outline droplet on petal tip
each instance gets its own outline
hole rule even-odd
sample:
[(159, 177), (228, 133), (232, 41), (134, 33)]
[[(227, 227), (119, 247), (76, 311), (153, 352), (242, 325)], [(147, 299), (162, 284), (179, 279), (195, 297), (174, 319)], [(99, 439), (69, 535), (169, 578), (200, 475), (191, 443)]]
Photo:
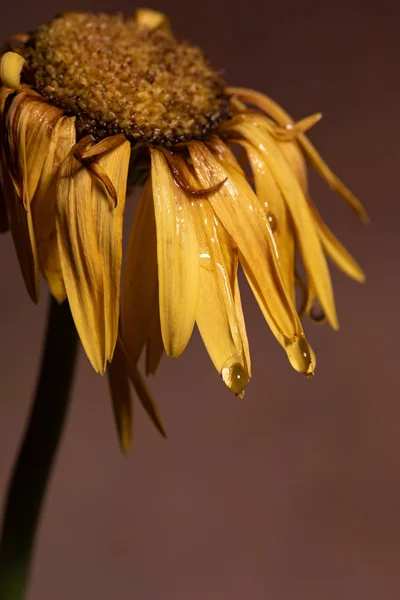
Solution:
[(221, 373), (222, 378), (226, 386), (236, 395), (242, 398), (244, 395), (244, 391), (248, 384), (250, 379), (246, 370), (241, 363), (233, 362), (229, 359), (223, 367)]

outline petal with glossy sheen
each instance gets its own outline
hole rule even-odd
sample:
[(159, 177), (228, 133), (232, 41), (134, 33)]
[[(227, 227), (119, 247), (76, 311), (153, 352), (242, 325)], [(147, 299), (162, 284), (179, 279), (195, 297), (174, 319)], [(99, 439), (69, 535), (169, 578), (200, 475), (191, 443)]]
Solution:
[[(28, 292), (32, 300), (36, 303), (39, 297), (39, 279), (38, 260), (30, 204), (24, 207), (20, 191), (21, 186), (18, 186), (11, 172), (10, 155), (3, 142), (0, 146), (0, 157), (2, 186), (8, 219), (9, 224), (12, 234), (21, 270), (26, 286)], [(14, 91), (2, 87), (0, 90), (0, 135), (2, 140), (9, 136), (6, 125), (6, 100)]]
[[(224, 376), (224, 380), (228, 387), (237, 395), (242, 395), (249, 380), (249, 375), (245, 367), (245, 360), (239, 326), (237, 320), (235, 303), (230, 278), (218, 238), (218, 224), (214, 218), (214, 213), (207, 200), (191, 202), (197, 229), (200, 258), (200, 291), (196, 314), (196, 321), (201, 335), (208, 352), (218, 372)], [(237, 377), (228, 375), (235, 369), (237, 370)]]
[(247, 182), (227, 165), (223, 166), (201, 142), (190, 143), (190, 152), (196, 172), (201, 182), (206, 185), (212, 185), (228, 177), (228, 179), (218, 191), (209, 196), (209, 200), (218, 218), (229, 233), (239, 250), (242, 265), (265, 317), (272, 331), (287, 353), (293, 367), (301, 372), (310, 373), (313, 368), (300, 321), (284, 285), (280, 270), (276, 248), (272, 233), (260, 202)]
[(190, 211), (190, 200), (174, 181), (163, 153), (155, 149), (151, 149), (152, 168), (151, 170), (157, 234), (157, 250), (161, 328), (164, 345), (167, 354), (177, 357), (183, 352), (190, 338), (194, 326), (199, 290), (199, 261), (196, 234)]
[(295, 284), (294, 273), (295, 251), (295, 242), (293, 225), (281, 192), (262, 154), (249, 143), (243, 141), (241, 144), (245, 149), (254, 175), (255, 185), (257, 195), (265, 210), (268, 219), (269, 219), (277, 247), (282, 276), (287, 291), (293, 303), (295, 302)]
[(304, 194), (307, 195), (308, 189), (308, 182), (307, 169), (305, 161), (302, 153), (300, 148), (296, 142), (278, 142), (278, 145), (282, 153), (285, 157), (292, 170), (295, 174), (299, 182), (301, 187)]
[(127, 353), (132, 364), (136, 365), (148, 337), (154, 315), (158, 313), (157, 262), (157, 249), (156, 230), (153, 199), (150, 178), (143, 189), (136, 209), (130, 234), (128, 247), (123, 276), (122, 317), (122, 335)]
[(338, 329), (338, 324), (332, 286), (328, 268), (321, 244), (309, 206), (296, 177), (285, 159), (272, 135), (250, 124), (243, 123), (235, 126), (235, 130), (242, 135), (259, 150), (269, 167), (284, 197), (295, 227), (298, 242), (308, 277), (312, 281), (324, 310), (332, 327)]
[(315, 206), (311, 204), (311, 209), (313, 213), (320, 238), (325, 251), (334, 263), (348, 276), (361, 283), (365, 281), (365, 274), (361, 268), (352, 256), (333, 234), (324, 222)]
[(100, 181), (93, 179), (93, 211), (95, 228), (100, 252), (103, 275), (106, 358), (111, 361), (114, 350), (118, 333), (120, 296), (122, 253), (123, 219), (126, 196), (127, 180), (130, 156), (130, 143), (121, 137), (121, 143), (110, 151), (99, 156), (96, 162), (108, 177), (114, 187), (118, 201), (114, 208), (107, 199), (106, 191)]
[(224, 263), (229, 279), (234, 301), (237, 325), (241, 339), (241, 344), (244, 360), (244, 365), (249, 377), (251, 377), (251, 362), (249, 346), (242, 305), (238, 277), (238, 265), (239, 261), (237, 248), (234, 244), (230, 235), (219, 221), (214, 212), (214, 221), (217, 227), (219, 246), (223, 256)]
[(131, 395), (130, 382), (125, 355), (119, 343), (117, 342), (113, 358), (107, 369), (108, 378), (113, 407), (114, 416), (121, 448), (125, 455), (129, 450), (131, 445), (132, 435), (133, 408)]
[[(364, 223), (369, 223), (369, 218), (364, 208), (360, 202), (356, 197), (334, 173), (320, 155), (314, 146), (304, 133), (299, 133), (297, 138), (312, 165), (315, 169), (327, 182), (330, 187), (341, 195)], [(235, 94), (244, 101), (252, 104), (258, 107), (269, 115), (279, 124), (284, 126), (295, 123), (286, 111), (270, 98), (258, 92), (244, 88), (228, 88), (227, 93)]]
[(61, 266), (57, 243), (56, 220), (57, 175), (61, 165), (71, 150), (75, 142), (75, 117), (61, 117), (52, 131), (50, 142), (38, 185), (32, 204), (32, 210), (40, 269), (47, 281), (52, 294), (60, 304), (67, 297), (61, 271)]

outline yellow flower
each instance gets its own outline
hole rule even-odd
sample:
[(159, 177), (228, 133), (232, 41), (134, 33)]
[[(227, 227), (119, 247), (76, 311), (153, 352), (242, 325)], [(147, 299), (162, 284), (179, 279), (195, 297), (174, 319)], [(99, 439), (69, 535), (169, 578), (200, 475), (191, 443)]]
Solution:
[[(277, 104), (262, 94), (247, 89), (227, 87), (217, 72), (210, 66), (199, 49), (174, 38), (163, 14), (141, 9), (132, 17), (66, 12), (32, 34), (12, 37), (1, 59), (0, 117), (1, 159), (0, 230), (10, 228), (28, 292), (35, 303), (39, 296), (39, 271), (44, 276), (54, 297), (60, 302), (68, 298), (75, 324), (88, 358), (101, 375), (107, 370), (122, 447), (129, 447), (131, 412), (129, 379), (157, 427), (163, 432), (160, 416), (136, 364), (145, 349), (146, 374), (154, 374), (163, 353), (177, 358), (184, 351), (196, 323), (213, 363), (229, 389), (241, 397), (251, 377), (250, 355), (237, 276), (239, 262), (270, 328), (296, 370), (312, 377), (316, 359), (306, 340), (298, 312), (312, 315), (316, 299), (333, 328), (338, 327), (334, 299), (325, 253), (350, 276), (362, 282), (362, 270), (324, 224), (308, 194), (305, 157), (363, 219), (367, 218), (358, 200), (333, 174), (303, 133), (319, 119), (319, 114), (295, 123)], [(130, 235), (121, 284), (123, 218), (128, 183), (143, 184)], [(300, 280), (295, 264), (296, 247), (300, 252), (307, 277), (307, 284)], [(295, 285), (305, 292), (303, 306), (295, 310)], [(245, 150), (246, 164), (236, 158), (234, 147)]]

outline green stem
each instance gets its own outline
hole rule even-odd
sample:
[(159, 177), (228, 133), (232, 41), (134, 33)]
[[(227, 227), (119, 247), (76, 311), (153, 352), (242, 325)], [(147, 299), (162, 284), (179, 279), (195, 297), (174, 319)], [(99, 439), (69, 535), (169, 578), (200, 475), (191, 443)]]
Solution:
[(51, 298), (48, 318), (46, 338), (38, 384), (29, 420), (10, 483), (5, 508), (0, 545), (0, 600), (23, 600), (25, 597), (35, 542), (35, 535), (40, 517), (41, 509), (59, 444), (68, 408), (68, 402), (72, 385), (77, 347), (77, 336), (67, 300), (60, 306)]

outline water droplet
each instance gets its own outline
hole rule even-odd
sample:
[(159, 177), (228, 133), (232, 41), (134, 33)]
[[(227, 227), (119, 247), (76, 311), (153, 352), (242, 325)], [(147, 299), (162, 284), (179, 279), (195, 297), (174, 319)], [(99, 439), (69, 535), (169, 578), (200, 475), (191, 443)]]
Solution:
[(315, 356), (303, 335), (297, 336), (288, 341), (286, 349), (290, 363), (296, 371), (306, 374), (308, 377), (312, 377), (315, 367)]
[(318, 302), (315, 302), (310, 311), (310, 315), (311, 320), (317, 323), (322, 323), (326, 320), (326, 316), (324, 311)]
[(267, 215), (267, 219), (271, 228), (271, 229), (274, 233), (277, 229), (278, 225), (277, 220), (275, 216), (272, 212), (268, 212)]
[(234, 359), (229, 359), (224, 365), (221, 372), (222, 378), (227, 387), (237, 395), (241, 396), (249, 381), (249, 377), (248, 373), (241, 363), (233, 362), (233, 360), (237, 361), (237, 358)]

